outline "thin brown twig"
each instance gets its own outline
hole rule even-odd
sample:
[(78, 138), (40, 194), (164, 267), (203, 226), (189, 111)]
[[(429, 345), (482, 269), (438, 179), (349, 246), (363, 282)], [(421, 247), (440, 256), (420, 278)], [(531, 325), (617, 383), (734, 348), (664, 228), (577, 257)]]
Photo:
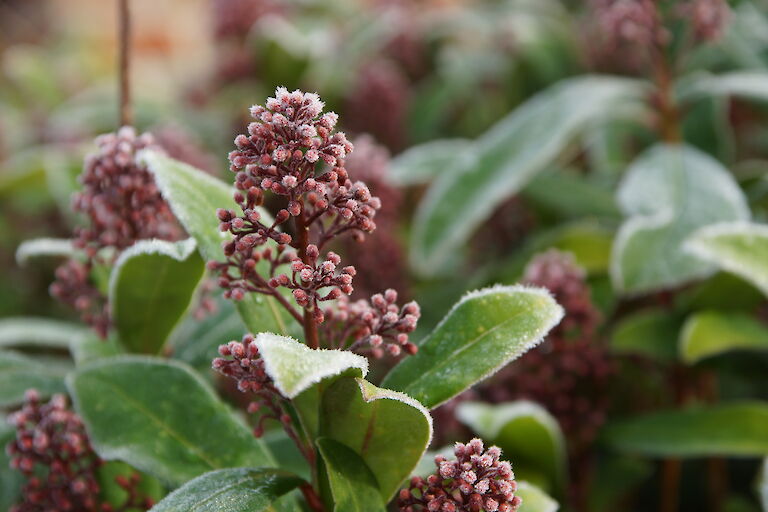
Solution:
[(121, 126), (128, 126), (133, 124), (133, 117), (130, 76), (131, 60), (131, 14), (129, 0), (118, 0), (118, 65), (119, 87), (119, 118)]

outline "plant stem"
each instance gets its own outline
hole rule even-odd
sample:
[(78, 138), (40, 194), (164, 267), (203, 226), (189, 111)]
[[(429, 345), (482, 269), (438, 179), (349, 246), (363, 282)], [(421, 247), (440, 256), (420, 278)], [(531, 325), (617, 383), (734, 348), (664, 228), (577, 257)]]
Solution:
[[(298, 240), (298, 255), (305, 264), (311, 264), (307, 255), (307, 247), (309, 244), (309, 228), (304, 215), (304, 210), (302, 204), (302, 213), (295, 218), (296, 236)], [(319, 341), (318, 328), (314, 318), (313, 311), (308, 308), (304, 310), (303, 326), (305, 338), (305, 342), (311, 349), (319, 349)]]
[(665, 142), (672, 143), (678, 143), (682, 141), (680, 122), (680, 113), (674, 98), (674, 89), (673, 85), (674, 79), (671, 67), (663, 48), (656, 47), (654, 53), (654, 79), (657, 89), (658, 126), (659, 135)]
[(315, 491), (313, 487), (309, 484), (305, 484), (300, 487), (300, 489), (305, 498), (306, 502), (310, 509), (316, 512), (325, 512), (325, 508), (321, 500)]
[(679, 504), (679, 488), (681, 472), (681, 461), (678, 459), (665, 459), (662, 464), (662, 478), (661, 493), (662, 497), (660, 509), (660, 512), (677, 512)]
[(131, 97), (130, 70), (131, 58), (130, 52), (131, 42), (131, 14), (129, 0), (118, 0), (118, 65), (119, 87), (119, 116), (120, 126), (128, 126), (133, 124), (133, 115)]

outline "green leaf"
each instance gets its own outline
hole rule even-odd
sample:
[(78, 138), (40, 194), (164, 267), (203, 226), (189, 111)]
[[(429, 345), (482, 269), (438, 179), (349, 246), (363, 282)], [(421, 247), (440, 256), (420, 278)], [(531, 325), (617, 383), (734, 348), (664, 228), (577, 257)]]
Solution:
[(550, 489), (564, 490), (566, 466), (565, 440), (556, 419), (538, 404), (526, 401), (519, 401), (494, 405), (478, 402), (462, 402), (457, 406), (456, 417), (488, 443), (498, 445), (502, 450), (506, 459), (514, 462), (515, 473), (522, 479), (527, 479), (527, 472), (546, 475)]
[(727, 170), (717, 161), (691, 146), (657, 145), (640, 155), (629, 169), (618, 191), (618, 201), (625, 214), (629, 217), (621, 227), (614, 243), (611, 273), (615, 289), (628, 293), (640, 293), (677, 286), (694, 279), (705, 277), (713, 272), (713, 265), (692, 255), (683, 249), (683, 241), (700, 227), (723, 221), (748, 219), (750, 214), (744, 195)]
[(110, 277), (109, 298), (113, 321), (122, 343), (130, 352), (152, 354), (158, 353), (164, 345), (166, 340), (189, 306), (196, 288), (203, 274), (205, 266), (196, 249), (195, 239), (189, 239), (175, 243), (158, 240), (140, 241), (123, 252), (118, 259)]
[(608, 187), (602, 187), (573, 172), (558, 172), (541, 174), (531, 181), (529, 185), (521, 192), (523, 196), (537, 205), (555, 213), (564, 218), (569, 219), (588, 216), (604, 217), (613, 219), (621, 216), (611, 191)]
[(420, 342), (418, 354), (404, 359), (392, 369), (382, 382), (382, 386), (404, 392), (431, 409), (436, 407), (492, 374), (540, 342), (543, 338), (562, 318), (563, 311), (546, 290), (521, 286), (497, 286), (468, 293), (454, 306), (433, 332)]
[(430, 182), (452, 167), (461, 163), (461, 158), (456, 159), (456, 148), (469, 145), (471, 141), (464, 139), (440, 139), (411, 147), (394, 158), (391, 162), (387, 178), (395, 184), (401, 186), (416, 185)]
[(768, 403), (755, 401), (654, 413), (609, 424), (604, 431), (605, 440), (617, 450), (657, 457), (753, 456), (762, 456), (768, 452)]
[(681, 80), (677, 92), (678, 97), (680, 101), (691, 101), (713, 96), (735, 96), (760, 101), (768, 101), (768, 72), (757, 70), (728, 72), (717, 76), (704, 73)]
[(517, 512), (556, 512), (559, 508), (559, 504), (542, 490), (534, 485), (525, 481), (519, 481), (517, 490), (514, 494), (522, 499), (522, 503)]
[(677, 349), (678, 337), (683, 321), (674, 313), (661, 309), (647, 309), (632, 314), (621, 319), (614, 328), (610, 341), (612, 350), (618, 354), (639, 355), (663, 362), (671, 362), (677, 360)]
[(762, 473), (759, 484), (759, 494), (761, 501), (762, 507), (764, 512), (768, 512), (768, 456), (763, 461), (761, 472)]
[(64, 377), (71, 368), (70, 363), (66, 360), (56, 359), (39, 356), (25, 356), (16, 352), (8, 351), (0, 351), (0, 408), (14, 406), (23, 402), (25, 390), (35, 388), (43, 398), (65, 390)]
[(107, 339), (101, 339), (95, 333), (91, 332), (88, 335), (74, 341), (70, 346), (70, 351), (77, 366), (98, 359), (112, 357), (126, 352), (113, 336)]
[(680, 335), (679, 351), (681, 359), (687, 364), (695, 364), (703, 359), (731, 351), (737, 350), (768, 351), (768, 327), (753, 316), (742, 313), (733, 312), (703, 311), (690, 316), (687, 320)]
[(10, 510), (12, 505), (16, 504), (20, 501), (21, 495), (21, 491), (24, 481), (22, 474), (10, 467), (10, 458), (6, 452), (5, 448), (11, 440), (15, 438), (15, 430), (7, 424), (6, 418), (0, 416), (0, 451), (0, 510)]
[(267, 465), (273, 461), (263, 446), (196, 373), (181, 363), (140, 356), (121, 356), (97, 361), (84, 366), (68, 378), (67, 383), (78, 410), (85, 422), (94, 447), (101, 458), (122, 460), (175, 486), (210, 470), (248, 465)]
[(334, 512), (382, 512), (386, 509), (375, 477), (365, 462), (354, 450), (339, 442), (326, 438), (320, 438), (316, 442), (324, 463), (324, 472), (327, 479), (332, 499)]
[[(159, 189), (188, 234), (196, 240), (200, 251), (205, 260), (224, 260), (222, 242), (229, 240), (230, 235), (220, 232), (216, 212), (217, 208), (238, 209), (233, 197), (234, 189), (228, 185), (198, 169), (156, 152), (145, 150), (140, 153), (138, 157), (153, 174)], [(250, 293), (243, 300), (238, 302), (237, 306), (248, 329), (254, 332), (267, 331), (290, 335), (296, 328), (296, 322), (273, 298)], [(271, 216), (265, 210), (261, 210), (262, 217), (267, 223)]]
[(260, 468), (232, 468), (208, 472), (190, 481), (167, 496), (152, 508), (150, 512), (259, 512), (273, 510), (270, 506), (274, 501), (301, 485), (303, 480), (292, 474), (278, 469)]
[(284, 397), (291, 399), (328, 377), (338, 375), (350, 369), (356, 369), (360, 371), (360, 375), (364, 377), (368, 371), (368, 362), (366, 358), (348, 351), (319, 349), (312, 349), (294, 339), (270, 333), (261, 333), (256, 336), (255, 342), (264, 365), (265, 371), (272, 379), (276, 387)]
[(412, 235), (411, 259), (415, 268), (426, 275), (433, 275), (444, 269), (450, 255), (458, 251), (473, 232), (503, 201), (521, 189), (538, 173), (550, 166), (572, 140), (589, 124), (637, 110), (645, 89), (636, 81), (616, 78), (587, 76), (564, 81), (542, 92), (500, 121), (473, 143), (453, 148), (456, 165), (441, 175), (430, 188), (418, 210)]
[(45, 347), (57, 349), (67, 349), (72, 342), (87, 335), (90, 331), (82, 326), (68, 322), (35, 317), (14, 317), (10, 318), (0, 319), (0, 347)]
[(360, 378), (343, 377), (339, 379), (328, 387), (322, 398), (319, 433), (321, 437), (333, 439), (347, 446), (356, 452), (373, 472), (384, 500), (388, 501), (398, 490), (402, 482), (410, 476), (431, 441), (432, 431), (432, 420), (427, 410), (420, 403), (401, 393), (379, 388)]
[(16, 252), (16, 260), (19, 265), (25, 265), (30, 259), (40, 257), (71, 257), (76, 253), (71, 240), (67, 239), (39, 238), (26, 241), (19, 245)]
[(724, 223), (708, 226), (697, 231), (686, 241), (686, 248), (698, 257), (740, 277), (757, 287), (763, 294), (768, 295), (768, 241), (768, 226), (743, 222), (745, 223)]

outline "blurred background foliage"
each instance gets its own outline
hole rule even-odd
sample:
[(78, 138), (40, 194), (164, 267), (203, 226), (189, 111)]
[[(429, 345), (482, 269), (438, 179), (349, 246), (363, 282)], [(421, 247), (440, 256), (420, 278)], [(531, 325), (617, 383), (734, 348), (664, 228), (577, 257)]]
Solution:
[[(370, 250), (351, 244), (343, 251), (379, 278), (362, 286), (374, 292), (392, 285), (421, 302), (423, 314), (420, 330), (427, 333), (464, 291), (492, 283), (526, 282), (550, 287), (575, 321), (542, 347), (543, 359), (522, 358), (515, 367), (552, 367), (539, 375), (504, 374), (436, 412), (443, 444), (476, 432), (500, 443), (529, 479), (579, 510), (660, 510), (760, 511), (756, 485), (761, 456), (768, 452), (768, 413), (766, 300), (760, 280), (766, 261), (730, 263), (721, 253), (693, 258), (681, 244), (698, 229), (721, 221), (764, 222), (768, 211), (768, 1), (658, 1), (658, 19), (648, 21), (641, 10), (610, 11), (611, 1), (547, 0), (293, 0), (135, 0), (134, 83), (137, 129), (152, 131), (170, 155), (229, 181), (226, 155), (247, 121), (247, 108), (281, 85), (319, 92), (357, 146), (377, 153), (377, 178), (396, 206)], [(116, 128), (114, 2), (89, 0), (0, 0), (0, 317), (33, 316), (71, 318), (71, 313), (48, 296), (56, 259), (41, 258), (21, 266), (14, 255), (22, 240), (41, 237), (68, 238), (75, 223), (69, 201), (94, 136)], [(203, 367), (211, 358), (182, 342), (186, 332), (205, 337), (201, 325), (186, 323), (172, 336), (172, 347)], [(465, 412), (479, 401), (506, 403), (522, 398), (542, 404), (489, 411), (486, 423)], [(593, 433), (570, 428), (558, 412), (594, 426)], [(683, 416), (636, 415), (693, 405)], [(568, 464), (559, 449), (552, 428), (565, 430)], [(364, 158), (354, 166), (362, 176), (376, 165)], [(586, 404), (562, 404), (573, 392), (585, 397)], [(595, 377), (596, 360), (607, 360), (606, 373)], [(748, 231), (752, 255), (762, 238)], [(538, 439), (534, 454), (518, 437)], [(722, 11), (679, 11), (687, 4)]]

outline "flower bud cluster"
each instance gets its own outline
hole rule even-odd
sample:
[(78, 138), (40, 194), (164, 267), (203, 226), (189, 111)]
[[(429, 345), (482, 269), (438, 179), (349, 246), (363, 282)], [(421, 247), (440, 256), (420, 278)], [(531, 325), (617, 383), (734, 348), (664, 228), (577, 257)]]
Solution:
[(500, 460), (501, 451), (496, 445), (484, 450), (483, 442), (476, 438), (466, 444), (456, 443), (454, 451), (457, 460), (449, 460), (441, 456), (435, 458), (437, 472), (426, 478), (412, 477), (409, 488), (399, 491), (398, 506), (402, 512), (515, 512), (520, 506), (523, 500), (515, 494), (517, 486), (510, 462)]
[(319, 249), (311, 243), (306, 250), (306, 263), (297, 257), (290, 263), (291, 277), (286, 274), (280, 274), (270, 279), (269, 286), (273, 288), (286, 287), (292, 290), (293, 297), (299, 306), (312, 312), (315, 322), (319, 324), (324, 322), (325, 316), (322, 309), (318, 307), (319, 302), (339, 299), (344, 296), (348, 295), (353, 292), (352, 282), (356, 272), (355, 268), (351, 266), (340, 267), (341, 259), (339, 255), (333, 252), (327, 252), (325, 260), (319, 262)]
[(26, 392), (25, 403), (22, 409), (10, 416), (9, 421), (17, 430), (16, 438), (7, 446), (12, 468), (21, 472), (27, 480), (23, 489), (23, 502), (11, 508), (11, 512), (27, 512), (48, 510), (85, 512), (99, 510), (98, 496), (100, 491), (96, 471), (101, 462), (90, 445), (83, 425), (79, 417), (67, 408), (66, 398), (62, 395), (55, 395), (48, 404), (41, 404), (39, 395), (34, 389)]
[(73, 199), (73, 210), (85, 215), (88, 226), (76, 229), (73, 245), (84, 252), (84, 261), (71, 260), (63, 264), (56, 273), (56, 279), (50, 289), (52, 295), (77, 310), (84, 321), (93, 326), (100, 336), (106, 337), (110, 322), (106, 297), (91, 283), (90, 273), (97, 264), (110, 263), (123, 250), (139, 240), (155, 238), (175, 240), (181, 237), (182, 231), (148, 170), (136, 162), (136, 152), (146, 148), (158, 149), (151, 134), (137, 135), (132, 127), (123, 127), (118, 132), (100, 136), (96, 140), (98, 151), (86, 158), (84, 170), (80, 178), (82, 189)]
[(693, 31), (694, 36), (698, 42), (716, 41), (720, 38), (730, 18), (730, 8), (728, 4), (725, 0), (689, 0), (678, 7), (678, 17), (688, 20)]
[(408, 303), (401, 307), (397, 305), (397, 291), (389, 289), (382, 294), (375, 294), (368, 300), (351, 301), (345, 297), (341, 298), (335, 308), (329, 308), (324, 312), (331, 326), (336, 328), (334, 332), (342, 332), (339, 342), (345, 347), (351, 341), (350, 350), (370, 353), (374, 358), (379, 358), (386, 354), (395, 357), (403, 352), (413, 355), (418, 351), (418, 347), (409, 341), (409, 334), (414, 331), (421, 314), (418, 304), (414, 301)]
[(271, 386), (271, 380), (264, 370), (264, 363), (260, 357), (258, 349), (254, 342), (254, 336), (250, 333), (243, 336), (242, 341), (232, 341), (219, 347), (218, 352), (222, 357), (213, 359), (212, 368), (225, 376), (235, 379), (239, 390), (243, 392), (257, 392)]
[(495, 403), (518, 399), (529, 399), (540, 403), (556, 417), (568, 439), (572, 455), (577, 456), (579, 451), (591, 443), (605, 420), (610, 402), (611, 379), (616, 373), (615, 363), (597, 335), (600, 317), (591, 300), (583, 269), (577, 266), (571, 254), (552, 250), (536, 255), (526, 269), (524, 276), (525, 282), (550, 289), (566, 312), (563, 322), (553, 329), (543, 344), (523, 355), (517, 363), (504, 369), (482, 386), (481, 392)]

